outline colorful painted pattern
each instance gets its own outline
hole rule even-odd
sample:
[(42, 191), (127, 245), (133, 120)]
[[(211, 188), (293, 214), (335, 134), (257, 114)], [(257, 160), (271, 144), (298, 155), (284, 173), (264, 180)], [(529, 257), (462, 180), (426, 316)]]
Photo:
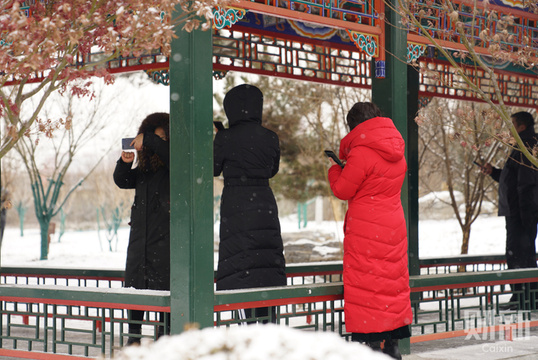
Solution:
[(353, 31), (347, 30), (351, 40), (354, 42), (357, 47), (365, 52), (370, 56), (375, 57), (379, 56), (379, 48), (377, 44), (377, 37), (370, 35), (360, 33)]
[(385, 78), (386, 76), (386, 62), (382, 60), (380, 60), (375, 62), (375, 77), (378, 78)]
[(425, 53), (426, 47), (425, 45), (408, 42), (407, 47), (407, 62), (410, 63), (416, 61)]
[(523, 1), (524, 0), (493, 0), (492, 2), (496, 4), (497, 5), (506, 6), (522, 9), (526, 8), (525, 7)]
[(328, 40), (337, 34), (338, 30), (334, 28), (306, 23), (296, 21), (288, 20), (290, 26), (297, 34), (305, 37), (324, 40)]
[(230, 27), (244, 17), (247, 12), (245, 9), (231, 8), (225, 8), (218, 6), (214, 8), (213, 15), (213, 21), (215, 29), (222, 29), (226, 27)]

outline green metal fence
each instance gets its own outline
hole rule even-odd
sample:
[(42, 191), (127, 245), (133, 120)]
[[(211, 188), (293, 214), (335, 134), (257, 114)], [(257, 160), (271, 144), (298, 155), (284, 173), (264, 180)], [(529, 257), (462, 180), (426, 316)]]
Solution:
[(459, 255), (440, 258), (432, 258), (420, 259), (419, 263), (421, 270), (421, 274), (442, 274), (458, 272), (496, 271), (506, 269), (506, 259), (505, 255)]
[[(105, 270), (52, 268), (24, 267), (2, 267), (0, 277), (0, 283), (29, 284), (48, 284), (93, 287), (121, 287), (124, 275), (123, 270)], [(497, 271), (506, 269), (505, 255), (462, 255), (449, 257), (420, 259), (421, 274), (444, 274), (464, 271), (466, 272), (489, 271)], [(342, 263), (338, 261), (312, 264), (294, 264), (286, 266), (288, 277), (294, 284), (305, 283), (309, 281), (321, 281), (325, 282), (336, 281), (341, 281)]]
[(56, 285), (1, 285), (0, 350), (0, 356), (27, 357), (30, 351), (33, 359), (54, 359), (54, 354), (64, 354), (85, 357), (113, 356), (115, 350), (123, 346), (127, 338), (126, 327), (128, 310), (141, 310), (146, 312), (146, 318), (141, 322), (144, 326), (143, 335), (149, 339), (156, 339), (159, 326), (166, 326), (157, 320), (159, 312), (170, 312), (169, 299), (169, 291), (135, 291), (123, 288), (113, 289), (90, 288)]
[[(158, 321), (158, 313), (170, 311), (170, 292), (164, 291), (136, 290), (121, 288), (122, 272), (52, 269), (4, 268), (0, 288), (1, 313), (0, 322), (0, 356), (27, 357), (30, 352), (33, 359), (53, 359), (61, 354), (82, 357), (112, 356), (126, 341), (127, 309), (146, 311), (146, 317), (141, 321), (143, 341), (152, 341), (156, 339), (159, 326), (166, 325)], [(538, 325), (535, 319), (538, 293), (530, 284), (538, 281), (538, 269), (521, 269), (517, 270), (494, 270), (475, 272), (449, 272), (442, 274), (412, 276), (410, 280), (411, 290), (419, 296), (413, 298), (412, 343), (447, 337), (464, 336), (474, 327), (481, 332), (500, 334), (507, 329), (525, 329)], [(240, 319), (238, 312), (242, 309), (276, 306), (275, 320), (271, 315), (265, 318), (253, 318), (249, 320), (272, 321), (295, 328), (319, 331), (333, 331), (348, 339), (343, 312), (343, 286), (341, 280), (342, 264), (336, 263), (289, 266), (288, 271), (288, 286), (283, 287), (225, 291), (214, 291), (214, 326), (236, 326), (250, 319)], [(506, 302), (511, 293), (509, 284), (521, 283), (523, 287), (518, 292), (518, 310), (502, 311), (498, 305)], [(422, 265), (438, 267), (440, 262)]]

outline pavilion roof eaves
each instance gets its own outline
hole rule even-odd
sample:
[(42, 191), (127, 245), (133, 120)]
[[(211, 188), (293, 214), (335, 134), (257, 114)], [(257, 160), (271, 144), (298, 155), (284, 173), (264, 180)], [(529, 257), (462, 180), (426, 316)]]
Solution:
[(296, 11), (284, 8), (276, 7), (244, 0), (239, 0), (234, 3), (234, 7), (242, 8), (254, 12), (266, 15), (292, 20), (305, 22), (324, 26), (334, 28), (359, 32), (368, 35), (380, 36), (383, 33), (381, 27), (374, 26), (370, 26), (353, 22), (322, 16)]

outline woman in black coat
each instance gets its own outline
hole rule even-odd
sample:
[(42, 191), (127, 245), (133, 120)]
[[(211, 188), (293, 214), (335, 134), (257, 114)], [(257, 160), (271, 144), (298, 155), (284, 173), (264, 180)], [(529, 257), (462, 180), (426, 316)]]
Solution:
[[(234, 88), (227, 93), (224, 100), (224, 107), (229, 123), (229, 129), (218, 131), (214, 141), (214, 175), (218, 176), (222, 173), (224, 177), (224, 187), (221, 199), (219, 256), (217, 274), (217, 290), (238, 289), (286, 285), (285, 263), (277, 205), (268, 180), (278, 172), (280, 153), (278, 136), (273, 132), (261, 126), (262, 119), (263, 95), (258, 88), (248, 85), (241, 85)], [(268, 316), (267, 307), (256, 310), (256, 316)], [(246, 311), (245, 317), (250, 318), (250, 311)]]
[[(134, 152), (123, 151), (121, 157), (117, 162), (114, 174), (114, 181), (119, 188), (126, 189), (135, 189), (135, 198), (131, 210), (131, 228), (128, 247), (125, 274), (125, 287), (132, 287), (137, 289), (170, 290), (170, 219), (169, 144), (169, 115), (165, 113), (155, 113), (146, 117), (139, 129), (138, 134), (131, 144), (136, 149), (138, 157), (137, 166), (133, 168)], [(129, 323), (129, 345), (140, 342), (141, 325)], [(130, 319), (140, 322), (143, 318), (143, 311), (130, 311)], [(160, 334), (164, 333), (162, 326), (159, 330)]]

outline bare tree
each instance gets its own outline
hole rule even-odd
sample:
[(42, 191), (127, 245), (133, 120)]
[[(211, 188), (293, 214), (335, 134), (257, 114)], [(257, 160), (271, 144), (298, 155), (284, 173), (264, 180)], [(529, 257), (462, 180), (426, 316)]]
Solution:
[[(419, 129), (419, 162), (420, 170), (419, 179), (421, 187), (427, 191), (437, 190), (439, 180), (444, 182), (449, 195), (448, 205), (450, 205), (462, 231), (461, 254), (467, 254), (472, 225), (481, 212), (483, 202), (487, 195), (495, 189), (492, 182), (482, 173), (478, 165), (502, 157), (503, 153), (499, 153), (501, 143), (490, 138), (491, 127), (486, 119), (488, 106), (484, 104), (465, 104), (444, 99), (434, 99), (427, 107), (420, 110), (418, 119), (424, 122)], [(464, 128), (460, 127), (462, 117), (467, 117)], [(457, 193), (462, 193), (462, 199), (458, 198)]]
[[(82, 0), (28, 1), (9, 1), (0, 2), (0, 113), (0, 117), (6, 130), (2, 132), (0, 139), (0, 158), (10, 151), (39, 118), (42, 110), (52, 95), (58, 91), (69, 92), (75, 96), (92, 96), (89, 86), (96, 77), (101, 77), (109, 84), (113, 83), (115, 77), (102, 65), (121, 56), (125, 57), (146, 55), (157, 56), (160, 62), (164, 62), (170, 53), (170, 42), (177, 34), (175, 26), (181, 25), (187, 32), (200, 27), (205, 30), (210, 29), (213, 16), (214, 1), (158, 0), (92, 1)], [(31, 99), (36, 103), (31, 112), (21, 113), (22, 106)], [(226, 4), (229, 0), (220, 0), (219, 4)], [(35, 126), (32, 131), (40, 131)]]
[(120, 189), (113, 181), (112, 175), (114, 170), (115, 163), (109, 162), (103, 165), (87, 179), (87, 185), (92, 195), (90, 200), (96, 210), (100, 244), (101, 242), (101, 232), (104, 232), (109, 251), (113, 251), (117, 250), (118, 236), (117, 232), (120, 226), (125, 223), (125, 219), (130, 213), (130, 209), (133, 202), (135, 191), (131, 190)]
[[(428, 43), (433, 45), (452, 67), (449, 83), (444, 83), (447, 79), (440, 75), (435, 66), (415, 64), (427, 80), (453, 87), (458, 91), (476, 93), (477, 98), (487, 103), (503, 125), (501, 131), (493, 131), (490, 136), (506, 145), (515, 145), (532, 164), (538, 167), (538, 159), (531, 149), (526, 148), (511, 121), (511, 108), (504, 103), (509, 96), (500, 85), (499, 76), (493, 65), (485, 61), (485, 56), (497, 61), (510, 62), (525, 69), (535, 69), (538, 51), (532, 37), (520, 22), (525, 21), (534, 21), (530, 17), (518, 19), (512, 15), (510, 9), (497, 6), (491, 6), (488, 1), (471, 1), (463, 3), (452, 1), (398, 0), (394, 2), (384, 1), (388, 5), (400, 13), (402, 17), (401, 24), (391, 24), (399, 27), (403, 25), (410, 33), (422, 36)], [(522, 4), (527, 10), (529, 14), (538, 12), (535, 0), (523, 0)], [(462, 117), (460, 125), (473, 129), (473, 123), (465, 124), (467, 117)], [(484, 72), (484, 78), (475, 76), (476, 70)], [(486, 136), (481, 141), (491, 141)]]
[[(86, 101), (75, 97), (70, 94), (64, 97), (58, 97), (55, 108), (49, 107), (44, 110), (47, 120), (36, 119), (37, 130), (28, 133), (17, 142), (15, 149), (21, 158), (30, 180), (36, 216), (39, 222), (41, 233), (41, 260), (48, 259), (48, 233), (51, 219), (59, 213), (69, 198), (99, 164), (106, 152), (100, 155), (94, 148), (90, 163), (82, 172), (81, 178), (68, 188), (64, 189), (67, 174), (74, 163), (75, 157), (91, 140), (98, 136), (103, 136), (103, 131), (114, 117), (116, 99), (103, 96), (103, 91), (96, 90), (97, 95), (93, 101)], [(81, 161), (76, 163), (84, 168), (85, 163)]]
[(32, 201), (31, 198), (32, 198), (29, 184), (26, 178), (20, 176), (20, 163), (16, 153), (10, 153), (1, 159), (1, 181), (2, 187), (8, 189), (12, 204), (11, 214), (8, 218), (8, 222), (11, 222), (14, 217), (18, 215), (19, 219), (20, 235), (23, 236), (23, 234), (25, 215), (28, 208)]

